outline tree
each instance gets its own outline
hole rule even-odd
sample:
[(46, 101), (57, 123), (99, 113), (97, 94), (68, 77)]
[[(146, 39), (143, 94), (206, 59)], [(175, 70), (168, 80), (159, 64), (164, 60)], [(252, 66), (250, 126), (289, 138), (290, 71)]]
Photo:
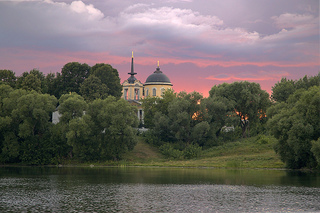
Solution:
[(288, 98), (287, 103), (281, 102), (269, 108), (267, 114), (269, 118), (267, 123), (269, 131), (279, 140), (275, 148), (276, 152), (280, 154), (281, 160), (286, 163), (287, 167), (296, 169), (306, 167), (315, 168), (317, 165), (316, 157), (318, 157), (317, 146), (317, 142), (311, 142), (314, 141), (318, 141), (320, 137), (320, 122), (319, 124), (320, 116), (320, 86), (314, 86), (307, 90), (303, 89), (298, 90)]
[(312, 145), (311, 151), (313, 154), (317, 161), (318, 167), (319, 169), (320, 163), (320, 139), (319, 137), (317, 141), (314, 141), (316, 140), (311, 141)]
[(135, 107), (131, 106), (127, 101), (110, 96), (103, 100), (97, 99), (87, 104), (82, 97), (75, 93), (62, 95), (59, 101), (60, 103), (59, 112), (61, 113), (60, 122), (58, 124), (63, 131), (63, 135), (67, 138), (67, 142), (72, 148), (72, 156), (74, 156), (78, 159), (84, 161), (110, 160), (121, 159), (122, 154), (133, 149), (136, 143), (135, 137), (136, 133), (133, 127), (137, 127), (137, 118), (135, 110)]
[(201, 102), (202, 108), (203, 120), (208, 122), (209, 126), (210, 124), (210, 129), (208, 134), (210, 139), (206, 141), (206, 144), (208, 144), (208, 146), (216, 145), (217, 143), (217, 137), (220, 136), (221, 131), (224, 126), (234, 126), (240, 123), (239, 122), (237, 116), (237, 115), (234, 111), (234, 109), (233, 102), (224, 97), (218, 97), (210, 97), (206, 98)]
[(144, 109), (144, 126), (148, 128), (153, 128), (154, 126), (153, 119), (154, 121), (155, 113), (160, 110), (160, 106), (156, 103), (160, 103), (160, 100), (162, 100), (158, 97), (148, 97), (141, 100), (142, 104), (142, 108)]
[(72, 62), (65, 64), (61, 72), (61, 79), (64, 91), (62, 93), (67, 94), (65, 93), (73, 92), (80, 93), (80, 87), (84, 80), (88, 78), (90, 74), (90, 70), (91, 70), (90, 66), (86, 64), (81, 64), (77, 62)]
[(294, 93), (295, 89), (294, 85), (294, 81), (292, 80), (287, 80), (286, 78), (282, 78), (280, 82), (276, 83), (272, 88), (272, 94), (271, 96), (273, 100), (279, 102), (283, 102), (287, 100), (290, 95)]
[(307, 89), (314, 86), (319, 86), (320, 84), (320, 72), (317, 76), (313, 76), (309, 77), (307, 75), (300, 79), (296, 81), (290, 80), (285, 79), (287, 78), (282, 78), (280, 82), (276, 83), (272, 88), (272, 94), (271, 96), (274, 101), (279, 102), (286, 102), (289, 97), (292, 94), (297, 90), (300, 89)]
[(81, 118), (84, 114), (88, 107), (87, 103), (85, 102), (84, 98), (76, 93), (72, 93), (70, 94), (65, 94), (60, 97), (58, 110), (61, 115), (60, 120), (60, 122), (67, 124), (73, 119), (76, 118)]
[(16, 88), (19, 88), (31, 91), (32, 90), (34, 90), (40, 93), (47, 93), (48, 89), (47, 90), (47, 85), (45, 81), (45, 76), (43, 73), (36, 69), (34, 69), (27, 72), (22, 73), (22, 75), (17, 78), (17, 84)]
[(32, 74), (28, 74), (25, 78), (24, 77), (21, 83), (21, 88), (25, 90), (31, 91), (32, 90), (39, 92), (41, 92), (41, 81), (36, 75)]
[(61, 73), (57, 72), (56, 75), (52, 73), (47, 74), (45, 81), (47, 85), (47, 93), (51, 95), (54, 95), (59, 100), (62, 95), (68, 93), (65, 90), (63, 83), (63, 79)]
[(108, 160), (113, 159), (121, 159), (122, 154), (128, 151), (133, 149), (136, 143), (135, 132), (136, 131), (132, 128), (138, 126), (138, 120), (136, 114), (136, 108), (132, 106), (126, 101), (122, 99), (117, 99), (114, 97), (110, 96), (103, 100), (98, 99), (94, 101), (89, 105), (88, 114), (91, 118), (92, 123), (91, 127), (93, 135), (95, 136), (95, 140), (99, 145), (99, 153), (100, 159)]
[(106, 85), (106, 86), (108, 89), (108, 94), (117, 98), (120, 98), (122, 94), (122, 85), (121, 85), (119, 76), (118, 71), (111, 66), (112, 65), (100, 63), (93, 66), (91, 71), (91, 75), (93, 75), (100, 79), (102, 84)]
[(68, 124), (68, 130), (66, 134), (67, 140), (69, 145), (72, 146), (73, 150), (72, 149), (74, 156), (83, 161), (85, 161), (100, 160), (98, 150), (99, 145), (98, 141), (94, 140), (95, 138), (93, 134), (92, 136), (91, 126), (92, 124), (90, 116), (86, 115), (81, 116), (83, 117), (78, 117), (71, 120)]
[(10, 86), (13, 88), (15, 88), (16, 81), (16, 77), (14, 72), (10, 70), (0, 70), (0, 82), (1, 82)]
[(99, 98), (102, 99), (106, 98), (108, 95), (108, 89), (106, 85), (101, 83), (101, 81), (98, 77), (91, 75), (81, 84), (80, 91), (81, 95), (83, 96), (85, 100), (91, 102), (94, 100)]
[(47, 139), (50, 127), (51, 127), (50, 116), (55, 108), (57, 102), (56, 98), (47, 94), (40, 94), (34, 91), (28, 91), (20, 89), (11, 91), (2, 86), (1, 90), (6, 91), (0, 95), (3, 97), (1, 100), (0, 132), (0, 138), (3, 142), (2, 143), (0, 158), (1, 162), (24, 162), (30, 164), (44, 164), (49, 162), (52, 155), (48, 153), (48, 149)]
[(245, 81), (241, 82), (236, 82), (229, 84), (225, 83), (214, 87), (209, 91), (210, 97), (220, 97), (225, 98), (232, 103), (234, 109), (237, 114), (241, 125), (243, 138), (249, 136), (249, 120), (252, 125), (259, 120), (265, 116), (266, 109), (271, 104), (268, 93), (260, 88), (260, 85), (256, 83), (252, 83)]

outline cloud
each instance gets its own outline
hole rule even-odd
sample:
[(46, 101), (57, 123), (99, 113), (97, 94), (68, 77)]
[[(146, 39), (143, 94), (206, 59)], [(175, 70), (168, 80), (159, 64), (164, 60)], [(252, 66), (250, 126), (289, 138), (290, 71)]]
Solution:
[(268, 81), (273, 80), (271, 81), (277, 80), (284, 76), (289, 76), (289, 73), (285, 72), (278, 72), (278, 71), (273, 73), (269, 71), (264, 71), (262, 70), (254, 73), (246, 72), (241, 72), (237, 74), (232, 73), (226, 74), (221, 73), (223, 74), (212, 75), (205, 78), (205, 79), (210, 80), (225, 82), (242, 81)]
[[(161, 25), (177, 27), (178, 28), (185, 27), (189, 29), (192, 29), (203, 26), (213, 26), (222, 25), (223, 21), (219, 19), (219, 18), (215, 16), (211, 16), (207, 15), (207, 16), (202, 15), (198, 12), (195, 12), (190, 9), (184, 9), (169, 7), (151, 8), (144, 4), (140, 4), (131, 6), (124, 11), (124, 12), (120, 14), (120, 18), (124, 19), (130, 23), (134, 23), (136, 25), (141, 25), (152, 26)], [(136, 11), (131, 10), (134, 9), (140, 8), (140, 11), (134, 10)]]
[(300, 14), (295, 14), (285, 13), (278, 16), (272, 16), (271, 19), (273, 19), (276, 26), (281, 29), (292, 28), (307, 26), (314, 25), (318, 23), (319, 23), (319, 18), (315, 18), (313, 15), (307, 14), (308, 15)]
[(111, 12), (112, 8), (99, 8), (95, 5), (86, 3), (82, 1), (66, 1), (67, 3), (49, 0), (41, 1), (0, 2), (0, 18), (5, 21), (0, 23), (0, 48), (20, 48), (42, 50), (50, 49), (55, 52), (67, 51), (98, 52), (104, 52), (120, 56), (125, 56), (133, 50), (140, 53), (148, 61), (158, 58), (162, 58), (181, 63), (188, 61), (203, 66), (215, 65), (230, 66), (234, 64), (276, 64), (280, 65), (319, 64), (319, 43), (318, 39), (319, 29), (319, 17), (313, 14), (283, 13), (276, 16), (270, 15), (268, 20), (258, 17), (253, 18), (252, 24), (272, 21), (275, 28), (275, 32), (264, 36), (257, 31), (241, 27), (232, 27), (220, 17), (214, 14), (209, 15), (190, 8), (178, 7), (179, 1), (172, 3), (172, 6), (164, 6), (155, 1), (142, 1), (138, 4), (130, 4), (129, 0), (127, 6), (120, 9), (115, 15)]
[(99, 10), (95, 8), (92, 4), (88, 5), (86, 5), (81, 1), (73, 1), (70, 5), (70, 9), (80, 14), (87, 14), (90, 20), (100, 19), (104, 17), (104, 14)]

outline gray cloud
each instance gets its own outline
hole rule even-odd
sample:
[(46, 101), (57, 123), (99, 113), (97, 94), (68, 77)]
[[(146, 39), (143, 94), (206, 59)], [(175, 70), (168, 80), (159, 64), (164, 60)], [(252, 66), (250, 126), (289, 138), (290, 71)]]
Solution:
[(313, 7), (317, 5), (317, 1), (306, 1), (304, 8), (299, 1), (294, 1), (289, 5), (284, 1), (227, 1), (211, 2), (205, 5), (206, 1), (170, 1), (160, 3), (156, 1), (140, 1), (140, 3), (133, 1), (100, 1), (96, 3), (91, 1), (57, 1), (48, 0), (38, 1), (0, 2), (0, 36), (0, 48), (8, 48), (12, 47), (30, 49), (48, 49), (52, 51), (76, 51), (109, 52), (120, 56), (127, 55), (128, 50), (134, 50), (148, 56), (176, 57), (215, 59), (219, 55), (221, 61), (272, 61), (314, 61), (318, 56), (319, 42), (316, 38), (319, 33), (319, 11)]

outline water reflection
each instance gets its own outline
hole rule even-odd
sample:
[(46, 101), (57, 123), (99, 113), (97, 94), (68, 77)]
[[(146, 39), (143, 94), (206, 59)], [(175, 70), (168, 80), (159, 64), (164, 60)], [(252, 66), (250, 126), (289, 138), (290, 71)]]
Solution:
[(0, 171), (0, 212), (109, 212), (216, 212), (255, 212), (320, 211), (319, 201), (320, 197), (319, 173), (312, 173), (291, 172), (278, 170), (243, 170), (209, 169), (154, 168), (62, 168), (2, 167)]

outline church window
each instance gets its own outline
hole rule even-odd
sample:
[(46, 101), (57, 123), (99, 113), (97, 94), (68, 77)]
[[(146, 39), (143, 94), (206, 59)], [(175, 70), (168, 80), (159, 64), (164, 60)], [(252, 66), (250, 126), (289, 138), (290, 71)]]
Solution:
[(134, 100), (139, 100), (139, 89), (135, 89), (135, 93)]
[(153, 96), (156, 96), (156, 88), (153, 88)]
[(150, 90), (146, 89), (146, 93), (145, 96), (148, 97), (149, 93), (148, 95), (149, 91)]
[(127, 100), (128, 98), (128, 89), (125, 89), (124, 92), (124, 99)]

